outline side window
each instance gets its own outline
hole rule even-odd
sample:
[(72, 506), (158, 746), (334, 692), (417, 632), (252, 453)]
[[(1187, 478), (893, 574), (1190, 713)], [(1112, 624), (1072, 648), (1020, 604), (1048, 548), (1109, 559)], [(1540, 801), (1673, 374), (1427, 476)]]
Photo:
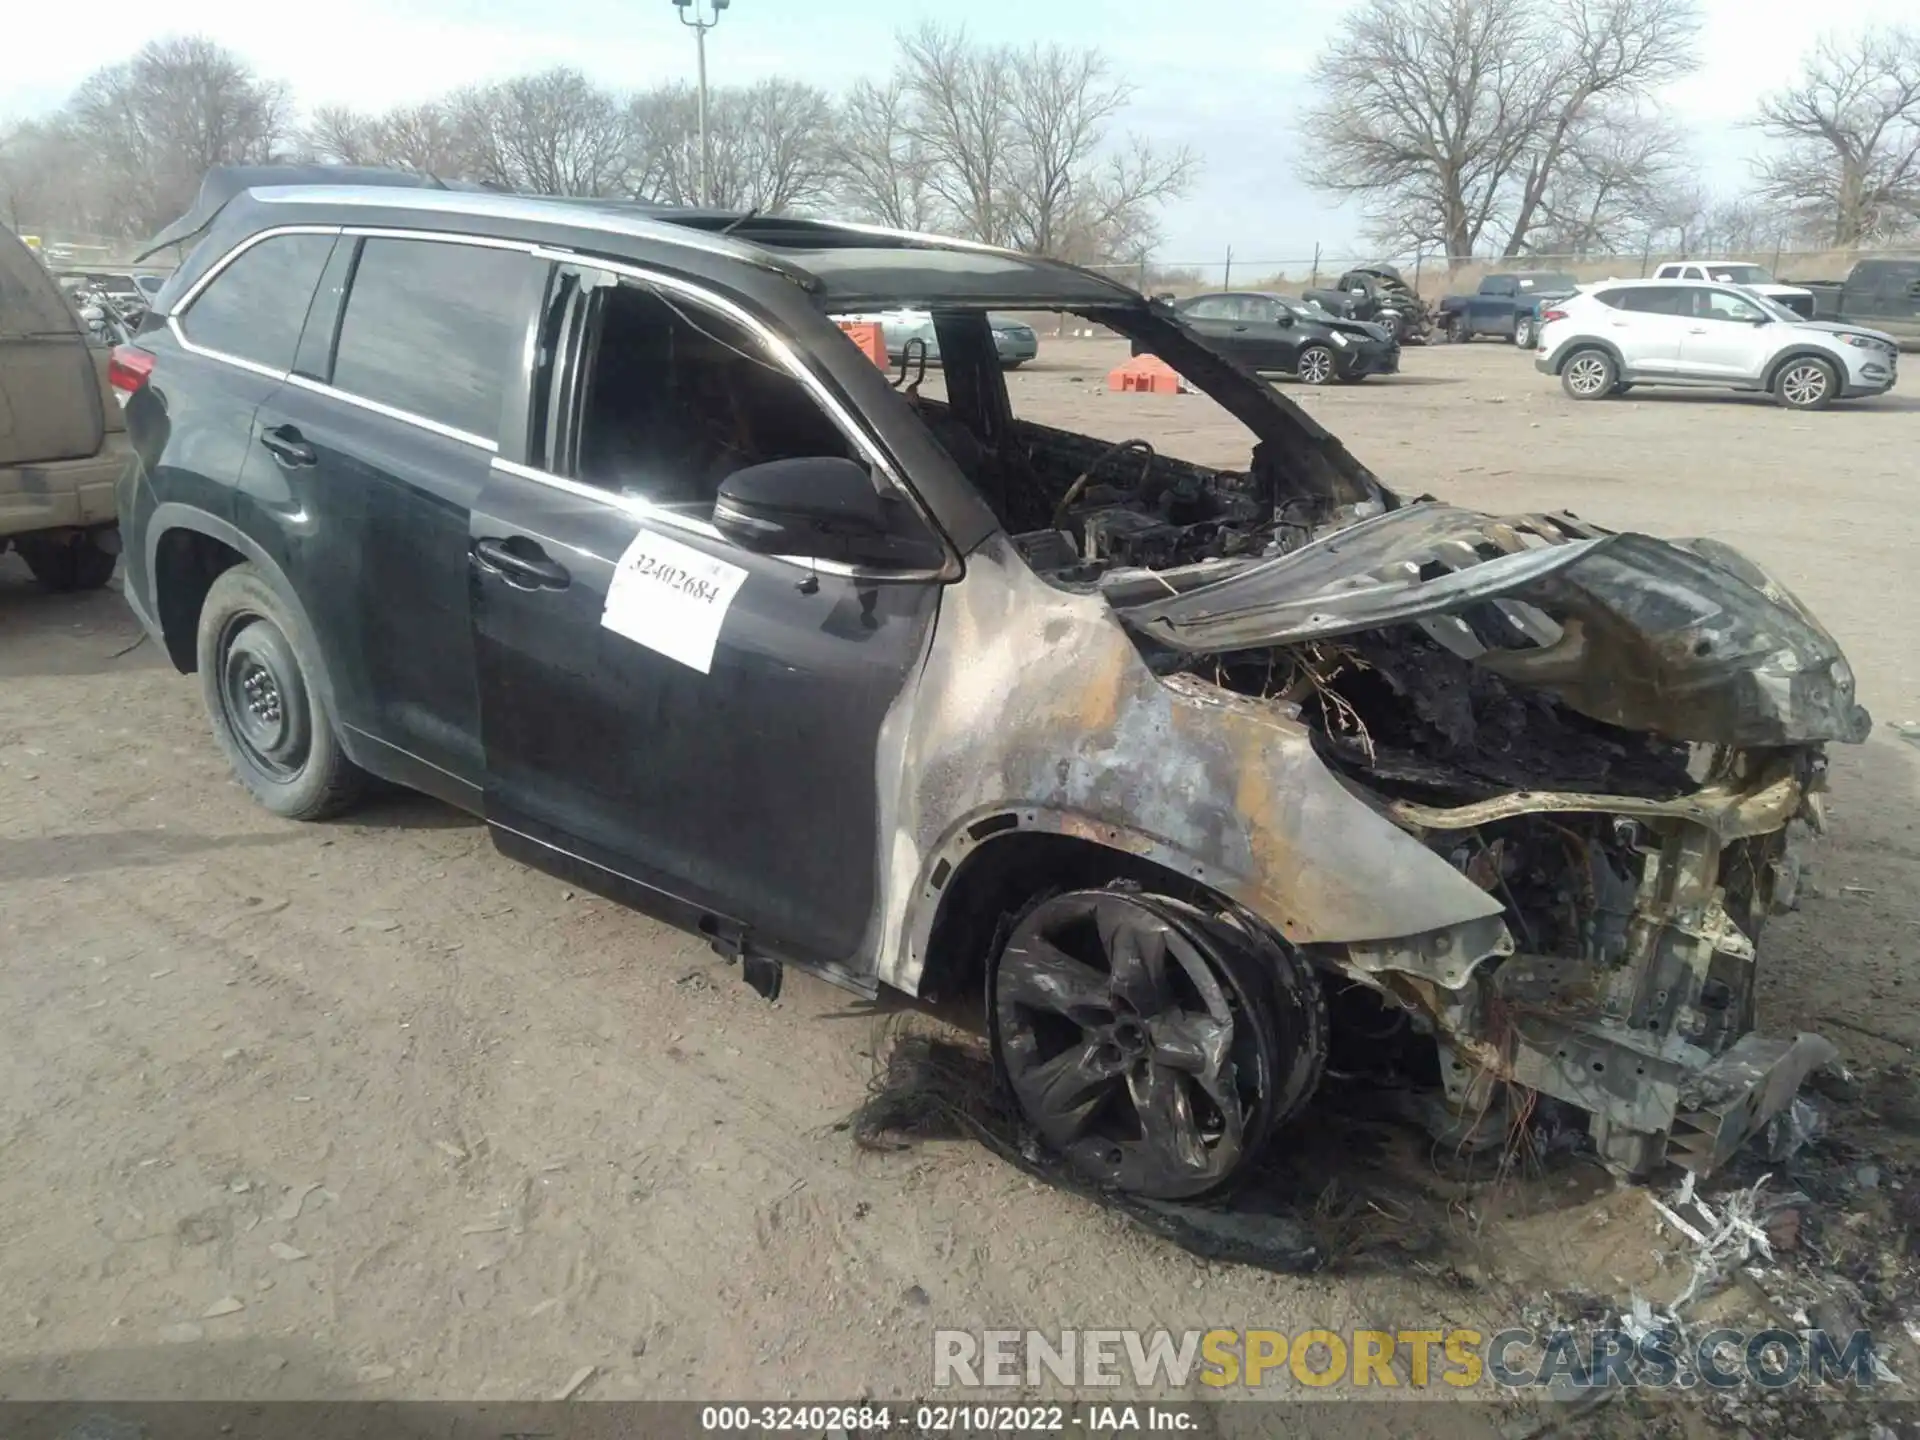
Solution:
[(1764, 318), (1763, 311), (1745, 299), (1729, 291), (1697, 287), (1691, 290), (1695, 318), (1734, 322), (1750, 322)]
[(488, 440), (497, 438), (502, 399), (509, 374), (520, 362), (527, 324), (547, 267), (524, 252), (452, 242), (371, 238), (364, 241), (348, 292), (331, 379), (333, 387)]
[(1706, 278), (1701, 267), (1691, 265), (1685, 267), (1681, 270), (1679, 278), (1690, 280), (1701, 280)]
[(1639, 313), (1674, 315), (1685, 313), (1688, 290), (1681, 286), (1659, 286), (1625, 290), (1620, 308)]
[(1658, 267), (1653, 278), (1662, 279), (1668, 279), (1679, 278), (1681, 267), (1669, 264)]
[(1516, 281), (1511, 277), (1488, 277), (1482, 288), (1482, 293), (1492, 296), (1513, 296), (1517, 290)]
[(854, 446), (802, 385), (765, 353), (758, 341), (729, 320), (686, 300), (635, 284), (622, 284), (593, 292), (582, 352), (573, 479), (703, 519), (710, 517), (721, 481), (740, 468), (779, 459), (829, 456), (861, 459)]
[(1199, 299), (1185, 309), (1185, 315), (1192, 319), (1217, 320), (1230, 318), (1230, 297), (1213, 296)]
[(1631, 308), (1626, 303), (1628, 298), (1633, 292), (1622, 290), (1615, 289), (1596, 292), (1593, 297), (1602, 304), (1615, 309)]
[(1248, 297), (1243, 302), (1242, 320), (1251, 323), (1274, 324), (1279, 321), (1282, 306), (1278, 302), (1269, 298)]
[(292, 234), (270, 237), (251, 246), (221, 270), (179, 318), (180, 329), (193, 344), (281, 372), (291, 369), (314, 289), (337, 240), (333, 234)]

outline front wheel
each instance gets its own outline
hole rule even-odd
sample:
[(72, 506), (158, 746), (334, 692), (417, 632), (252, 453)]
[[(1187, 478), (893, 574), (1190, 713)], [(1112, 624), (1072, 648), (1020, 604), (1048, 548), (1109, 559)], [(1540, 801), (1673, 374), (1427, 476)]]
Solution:
[(1617, 366), (1606, 352), (1596, 349), (1585, 349), (1576, 352), (1564, 363), (1561, 374), (1563, 389), (1572, 399), (1584, 401), (1596, 400), (1607, 397), (1618, 382)]
[(16, 544), (22, 559), (41, 586), (48, 591), (64, 593), (100, 589), (112, 577), (117, 561), (116, 553), (102, 545), (98, 537), (90, 533), (81, 533), (69, 539), (34, 536), (23, 537)]
[(1534, 321), (1529, 318), (1521, 318), (1516, 322), (1514, 340), (1516, 347), (1524, 349), (1529, 349), (1533, 348), (1535, 337)]
[(1337, 361), (1332, 349), (1321, 345), (1310, 345), (1301, 352), (1296, 365), (1296, 372), (1301, 381), (1310, 385), (1327, 385), (1333, 383), (1337, 376)]
[(1777, 402), (1784, 407), (1801, 410), (1818, 410), (1828, 408), (1837, 396), (1840, 382), (1834, 368), (1826, 361), (1810, 356), (1795, 359), (1787, 363), (1776, 377), (1774, 392)]
[(990, 969), (989, 1008), (996, 1062), (1020, 1110), (1042, 1140), (1088, 1181), (1154, 1199), (1186, 1199), (1231, 1187), (1254, 1168), (1272, 1132), (1310, 1098), (1324, 1066), (1328, 1030), (1324, 992), (1309, 967), (1277, 940), (1258, 940), (1237, 926), (1172, 899), (1116, 888), (1067, 892), (1042, 900), (1020, 916)]
[(368, 778), (342, 750), (323, 694), (321, 662), (299, 619), (253, 566), (242, 564), (222, 572), (211, 586), (201, 610), (197, 639), (198, 672), (213, 731), (237, 778), (262, 806), (278, 816), (300, 820), (318, 820), (344, 812), (360, 798)]

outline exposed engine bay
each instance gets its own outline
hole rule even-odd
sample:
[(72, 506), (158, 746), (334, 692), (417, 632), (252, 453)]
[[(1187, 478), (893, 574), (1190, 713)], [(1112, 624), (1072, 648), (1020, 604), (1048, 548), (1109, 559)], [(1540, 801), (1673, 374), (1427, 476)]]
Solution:
[(1214, 470), (1161, 455), (1144, 439), (1109, 442), (1007, 419), (997, 444), (964, 434), (945, 405), (915, 403), (994, 509), (1024, 561), (1050, 585), (1105, 598), (1158, 675), (1265, 703), (1307, 729), (1321, 761), (1490, 899), (1488, 922), (1400, 940), (1327, 947), (1313, 958), (1438, 1051), (1440, 1084), (1427, 1123), (1455, 1143), (1497, 1143), (1526, 1095), (1544, 1094), (1587, 1111), (1600, 1155), (1625, 1173), (1644, 1173), (1665, 1159), (1708, 1172), (1790, 1100), (1802, 1077), (1835, 1052), (1817, 1035), (1777, 1040), (1754, 1034), (1754, 941), (1768, 913), (1794, 903), (1790, 828), (1819, 825), (1826, 741), (1859, 741), (1870, 726), (1839, 648), (1796, 599), (1745, 557), (1721, 544), (1613, 533), (1564, 513), (1500, 518), (1301, 476), (1302, 456), (1263, 440), (1246, 471)]

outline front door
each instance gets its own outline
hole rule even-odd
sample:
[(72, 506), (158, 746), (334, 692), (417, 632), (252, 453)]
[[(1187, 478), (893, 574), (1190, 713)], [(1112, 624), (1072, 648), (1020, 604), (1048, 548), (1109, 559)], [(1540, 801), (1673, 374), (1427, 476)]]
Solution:
[(1679, 367), (1682, 342), (1692, 325), (1688, 287), (1671, 285), (1634, 288), (1624, 291), (1618, 307), (1607, 318), (1607, 336), (1619, 347), (1627, 371), (1636, 374), (1674, 374)]
[(1682, 340), (1679, 374), (1692, 379), (1758, 379), (1775, 346), (1766, 323), (1769, 317), (1759, 307), (1734, 292), (1703, 286), (1689, 287), (1693, 317)]
[(675, 282), (641, 283), (581, 270), (555, 296), (541, 350), (555, 356), (525, 465), (497, 459), (472, 515), (470, 557), (489, 821), (502, 850), (722, 933), (736, 927), (761, 949), (806, 963), (854, 968), (873, 912), (881, 854), (877, 762), (881, 726), (921, 662), (940, 592), (933, 575), (858, 577), (835, 568), (747, 553), (727, 542), (709, 522), (719, 480), (742, 465), (794, 455), (855, 453), (848, 438), (724, 303)]

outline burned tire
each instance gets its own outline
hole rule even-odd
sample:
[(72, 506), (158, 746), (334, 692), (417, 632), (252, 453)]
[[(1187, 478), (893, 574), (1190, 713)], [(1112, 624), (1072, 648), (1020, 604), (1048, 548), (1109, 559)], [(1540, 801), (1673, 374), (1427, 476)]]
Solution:
[(1315, 344), (1303, 348), (1296, 362), (1295, 373), (1303, 383), (1322, 386), (1334, 383), (1338, 377), (1338, 362), (1334, 351), (1328, 346)]
[(16, 542), (21, 557), (39, 584), (46, 590), (61, 593), (94, 590), (105, 586), (113, 575), (117, 562), (117, 553), (102, 546), (98, 538), (90, 533), (81, 533), (69, 539), (40, 536), (24, 537)]
[(210, 588), (200, 614), (197, 638), (198, 674), (213, 731), (236, 776), (262, 806), (285, 819), (318, 820), (344, 812), (360, 799), (369, 779), (342, 750), (323, 692), (321, 663), (302, 622), (253, 566), (242, 564), (222, 572)]
[(1575, 400), (1588, 401), (1607, 398), (1619, 382), (1617, 367), (1611, 356), (1598, 348), (1586, 348), (1574, 352), (1564, 363), (1561, 370), (1562, 385), (1566, 394)]
[(1777, 402), (1784, 407), (1799, 410), (1820, 410), (1829, 407), (1838, 396), (1840, 387), (1839, 377), (1832, 364), (1815, 356), (1801, 356), (1786, 362), (1775, 377), (1773, 392)]
[(1043, 1141), (1085, 1180), (1151, 1199), (1187, 1199), (1228, 1189), (1255, 1168), (1275, 1128), (1296, 1113), (1317, 1087), (1328, 1046), (1325, 998), (1315, 976), (1291, 949), (1167, 897), (1111, 888), (1066, 892), (1041, 900), (1019, 916), (989, 968), (989, 1017), (996, 1064), (1016, 1104)]

